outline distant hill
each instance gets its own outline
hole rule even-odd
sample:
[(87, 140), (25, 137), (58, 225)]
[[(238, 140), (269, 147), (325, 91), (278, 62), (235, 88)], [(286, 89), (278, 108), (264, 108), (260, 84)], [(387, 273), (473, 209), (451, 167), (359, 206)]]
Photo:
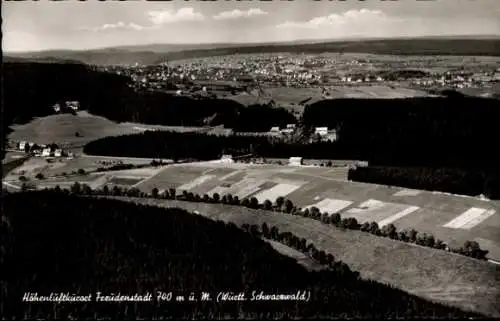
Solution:
[(304, 53), (343, 52), (409, 55), (457, 55), (500, 56), (500, 37), (496, 36), (471, 36), (455, 37), (449, 36), (447, 37), (436, 37), (397, 39), (363, 39), (321, 42), (312, 40), (295, 41), (286, 43), (236, 44), (177, 44), (159, 44), (132, 46), (124, 46), (112, 48), (96, 49), (80, 51), (58, 50), (22, 53), (7, 53), (8, 58), (50, 59), (74, 60), (89, 64), (102, 65), (123, 65), (139, 63), (145, 65), (157, 64), (165, 61), (236, 54), (268, 53), (277, 52)]

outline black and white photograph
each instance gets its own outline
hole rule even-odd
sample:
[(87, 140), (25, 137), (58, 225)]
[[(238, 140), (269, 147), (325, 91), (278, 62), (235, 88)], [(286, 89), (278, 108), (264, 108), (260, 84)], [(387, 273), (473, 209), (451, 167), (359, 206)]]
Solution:
[(1, 204), (2, 320), (120, 320), (443, 319), (500, 318), (500, 0), (395, 0), (153, 1), (41, 0), (2, 2), (2, 50), (1, 95), (2, 191)]

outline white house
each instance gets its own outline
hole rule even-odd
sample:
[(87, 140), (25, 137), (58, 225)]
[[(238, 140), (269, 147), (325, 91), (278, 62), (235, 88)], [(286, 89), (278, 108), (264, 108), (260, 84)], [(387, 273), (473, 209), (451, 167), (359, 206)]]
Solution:
[(229, 163), (234, 163), (234, 161), (232, 155), (222, 155), (221, 158), (221, 162), (224, 163), (231, 164)]
[(336, 130), (334, 129), (330, 131), (329, 131), (327, 136), (326, 134), (326, 140), (333, 142), (337, 141), (338, 139), (338, 135)]
[(287, 124), (286, 127), (288, 129), (295, 129), (296, 128), (296, 124)]
[(276, 126), (277, 127), (272, 127), (270, 130), (270, 132), (275, 133), (280, 132), (280, 128)]
[(80, 106), (80, 105), (79, 101), (66, 101), (66, 104), (67, 108), (70, 108), (76, 111), (77, 110), (79, 110)]
[(286, 129), (282, 129), (281, 132), (281, 133), (286, 134), (291, 134), (295, 131), (294, 130), (293, 128), (284, 128)]
[(290, 157), (289, 161), (289, 165), (292, 166), (301, 166), (303, 164), (303, 160), (302, 157)]
[(315, 134), (322, 136), (324, 136), (328, 135), (328, 127), (316, 127), (315, 130)]
[(50, 148), (45, 148), (42, 150), (42, 154), (40, 154), (44, 157), (46, 157), (50, 156)]
[(57, 102), (53, 107), (54, 111), (56, 112), (60, 112), (61, 109), (59, 104)]
[(24, 151), (26, 146), (26, 142), (25, 141), (21, 141), (19, 144), (19, 150), (20, 150)]
[(54, 156), (57, 157), (61, 157), (62, 155), (62, 149), (56, 149), (54, 152)]
[(369, 165), (368, 161), (356, 161), (355, 164), (356, 167), (367, 167)]

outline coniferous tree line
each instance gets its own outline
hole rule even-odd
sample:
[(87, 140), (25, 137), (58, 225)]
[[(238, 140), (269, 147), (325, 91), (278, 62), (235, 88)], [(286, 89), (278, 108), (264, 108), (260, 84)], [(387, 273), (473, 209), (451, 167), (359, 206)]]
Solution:
[(375, 99), (341, 99), (321, 101), (306, 107), (303, 116), (303, 122), (307, 127), (324, 126), (339, 129), (338, 143), (334, 148), (339, 153), (352, 154), (351, 158), (367, 160), (373, 165), (390, 166), (455, 167), (482, 169), (496, 167), (500, 162), (500, 158), (494, 150), (500, 136), (497, 129), (500, 116), (500, 101), (495, 99), (467, 97), (456, 94), (437, 98)]
[(380, 226), (375, 222), (365, 222), (361, 225), (355, 218), (349, 217), (342, 217), (340, 213), (332, 213), (322, 212), (316, 207), (306, 208), (302, 209), (295, 206), (291, 200), (280, 196), (274, 201), (266, 200), (260, 204), (256, 197), (252, 197), (240, 199), (235, 195), (230, 194), (222, 195), (215, 193), (212, 195), (205, 194), (201, 195), (183, 190), (181, 194), (174, 188), (170, 188), (160, 193), (158, 188), (153, 188), (149, 194), (135, 187), (129, 188), (123, 188), (115, 185), (111, 189), (106, 185), (98, 189), (92, 189), (86, 184), (81, 184), (77, 182), (68, 190), (61, 190), (57, 185), (54, 189), (58, 192), (63, 192), (67, 194), (90, 196), (94, 195), (107, 196), (120, 196), (177, 200), (191, 202), (198, 202), (241, 206), (253, 209), (258, 209), (300, 216), (314, 219), (338, 228), (354, 230), (370, 233), (374, 235), (408, 243), (413, 243), (418, 245), (451, 252), (481, 260), (485, 260), (489, 251), (481, 249), (479, 244), (475, 241), (468, 241), (464, 242), (463, 246), (454, 248), (450, 247), (443, 241), (435, 238), (432, 234), (426, 233), (420, 233), (414, 229), (408, 230), (397, 230), (396, 226), (392, 223), (385, 226)]
[(416, 189), (445, 192), (464, 195), (477, 196), (481, 194), (489, 198), (494, 199), (500, 198), (500, 172), (494, 169), (487, 171), (475, 170), (471, 169), (469, 170), (458, 168), (409, 167), (395, 167), (370, 166), (353, 168), (348, 171), (348, 179), (354, 181), (404, 187)]
[[(108, 200), (85, 198), (66, 195), (64, 191), (49, 191), (8, 194), (4, 199), (4, 217), (2, 221), (3, 297), (3, 316), (10, 318), (57, 318), (95, 319), (104, 318), (127, 319), (160, 317), (187, 318), (209, 318), (257, 316), (293, 317), (415, 317), (419, 316), (478, 317), (478, 315), (432, 303), (377, 282), (361, 280), (358, 273), (351, 271), (348, 266), (289, 233), (280, 233), (276, 227), (261, 228), (264, 235), (309, 252), (317, 260), (331, 266), (327, 271), (308, 272), (292, 259), (277, 254), (270, 245), (256, 238), (261, 232), (259, 227), (243, 227), (252, 234), (244, 233), (234, 224), (211, 220), (177, 209), (164, 209)], [(132, 303), (109, 304), (94, 302), (83, 304), (26, 303), (21, 300), (24, 292), (48, 293), (52, 292), (89, 293), (141, 293), (172, 290), (175, 294), (203, 291), (214, 293), (220, 291), (247, 292), (255, 289), (269, 292), (294, 293), (300, 288), (311, 292), (311, 300), (305, 304), (293, 301), (263, 302), (226, 302), (218, 304), (213, 301), (192, 303)]]

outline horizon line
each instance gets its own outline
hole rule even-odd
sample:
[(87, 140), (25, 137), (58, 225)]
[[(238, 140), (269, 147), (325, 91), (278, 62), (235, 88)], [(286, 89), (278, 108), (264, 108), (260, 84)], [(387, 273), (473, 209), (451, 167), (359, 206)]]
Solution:
[[(90, 51), (109, 50), (116, 49), (118, 50), (126, 48), (169, 45), (174, 46), (192, 46), (215, 45), (227, 46), (228, 45), (263, 46), (271, 44), (284, 45), (296, 42), (315, 43), (329, 43), (351, 41), (353, 42), (365, 40), (371, 41), (378, 40), (394, 40), (440, 38), (452, 38), (461, 39), (468, 38), (469, 40), (500, 39), (500, 34), (496, 35), (492, 34), (451, 34), (449, 35), (433, 35), (411, 36), (403, 37), (399, 36), (393, 37), (382, 37), (360, 36), (355, 36), (342, 38), (308, 39), (301, 39), (277, 41), (249, 42), (205, 42), (183, 43), (160, 43), (138, 44), (128, 44), (112, 46), (88, 48), (84, 49), (75, 49), (61, 48), (21, 51), (4, 51), (4, 56), (11, 54), (42, 53), (56, 51), (81, 52)], [(192, 50), (192, 49), (179, 50), (181, 51)]]

